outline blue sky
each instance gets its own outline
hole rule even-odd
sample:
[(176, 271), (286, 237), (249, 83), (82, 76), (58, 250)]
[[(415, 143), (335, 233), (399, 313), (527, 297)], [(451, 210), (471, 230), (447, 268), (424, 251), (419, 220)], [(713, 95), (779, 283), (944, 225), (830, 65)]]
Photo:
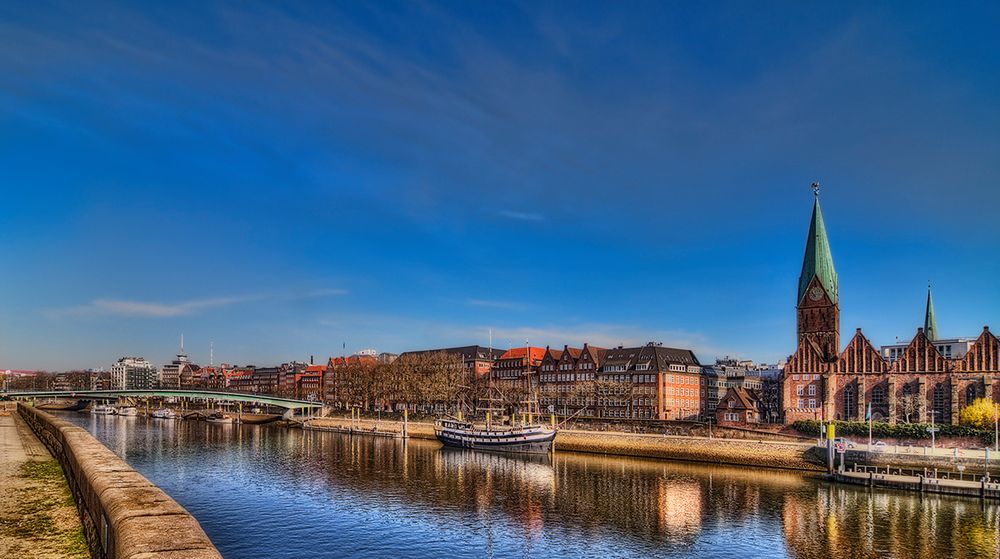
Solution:
[(985, 323), (1000, 328), (997, 249), (1000, 164), (1000, 46), (996, 5), (909, 3), (559, 3), (78, 3), (29, 2), (0, 5), (0, 368), (107, 366), (122, 354), (142, 354), (160, 364), (169, 360), (183, 331), (191, 357), (205, 363), (211, 341), (218, 361), (267, 364), (371, 347), (389, 351), (487, 342), (492, 327), (495, 346), (663, 342), (695, 349), (702, 361), (726, 354), (762, 360), (782, 358), (794, 350), (794, 298), (811, 203), (810, 183), (818, 179), (840, 281), (843, 343), (858, 325), (878, 344), (908, 338), (921, 323), (926, 282), (932, 279), (942, 335), (976, 335)]

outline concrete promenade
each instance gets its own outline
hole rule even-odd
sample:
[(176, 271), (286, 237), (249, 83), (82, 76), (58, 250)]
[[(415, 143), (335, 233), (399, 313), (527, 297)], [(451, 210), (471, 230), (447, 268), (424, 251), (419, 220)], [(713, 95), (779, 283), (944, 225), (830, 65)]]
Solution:
[(66, 480), (58, 463), (13, 410), (6, 407), (0, 408), (0, 502), (0, 557), (27, 557), (47, 559), (66, 558), (86, 558), (90, 556), (80, 520)]

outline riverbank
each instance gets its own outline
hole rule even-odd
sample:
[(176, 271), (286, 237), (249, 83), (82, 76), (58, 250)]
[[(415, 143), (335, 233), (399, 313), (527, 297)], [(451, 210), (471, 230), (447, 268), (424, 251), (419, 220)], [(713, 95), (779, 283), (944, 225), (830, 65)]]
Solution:
[(189, 559), (222, 559), (196, 519), (170, 497), (127, 464), (84, 429), (37, 409), (19, 404), (16, 412), (58, 462), (66, 476), (92, 558), (115, 559), (162, 557), (173, 557)]
[(48, 559), (85, 559), (90, 557), (85, 537), (67, 481), (58, 463), (10, 407), (0, 410), (0, 489), (0, 552), (0, 557), (28, 557)]
[[(560, 430), (555, 442), (556, 451), (569, 451), (596, 454), (676, 460), (809, 471), (819, 471), (823, 469), (822, 463), (809, 451), (815, 446), (810, 443), (744, 439), (723, 439), (666, 435), (628, 433), (608, 431), (565, 430)], [(402, 421), (380, 421), (363, 419), (352, 423), (349, 419), (329, 418), (310, 419), (310, 424), (321, 428), (340, 429), (355, 427), (358, 431), (372, 430), (402, 432)], [(435, 441), (433, 424), (426, 422), (407, 422), (408, 437)]]

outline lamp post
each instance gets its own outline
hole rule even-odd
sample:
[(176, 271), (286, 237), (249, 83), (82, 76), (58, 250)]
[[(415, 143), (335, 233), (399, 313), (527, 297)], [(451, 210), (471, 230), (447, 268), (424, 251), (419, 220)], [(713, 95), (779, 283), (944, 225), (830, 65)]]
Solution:
[(936, 448), (935, 438), (935, 434), (937, 430), (935, 426), (935, 416), (938, 410), (930, 410), (931, 420), (931, 427), (928, 429), (931, 434), (932, 440), (932, 450)]

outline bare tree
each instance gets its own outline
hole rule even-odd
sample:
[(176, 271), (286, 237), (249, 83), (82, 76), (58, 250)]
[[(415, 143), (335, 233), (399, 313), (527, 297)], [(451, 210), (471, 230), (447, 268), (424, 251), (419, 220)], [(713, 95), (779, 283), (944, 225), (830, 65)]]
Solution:
[(911, 417), (914, 417), (918, 415), (920, 410), (920, 399), (917, 395), (911, 394), (904, 394), (896, 398), (896, 413), (907, 423), (911, 423)]

